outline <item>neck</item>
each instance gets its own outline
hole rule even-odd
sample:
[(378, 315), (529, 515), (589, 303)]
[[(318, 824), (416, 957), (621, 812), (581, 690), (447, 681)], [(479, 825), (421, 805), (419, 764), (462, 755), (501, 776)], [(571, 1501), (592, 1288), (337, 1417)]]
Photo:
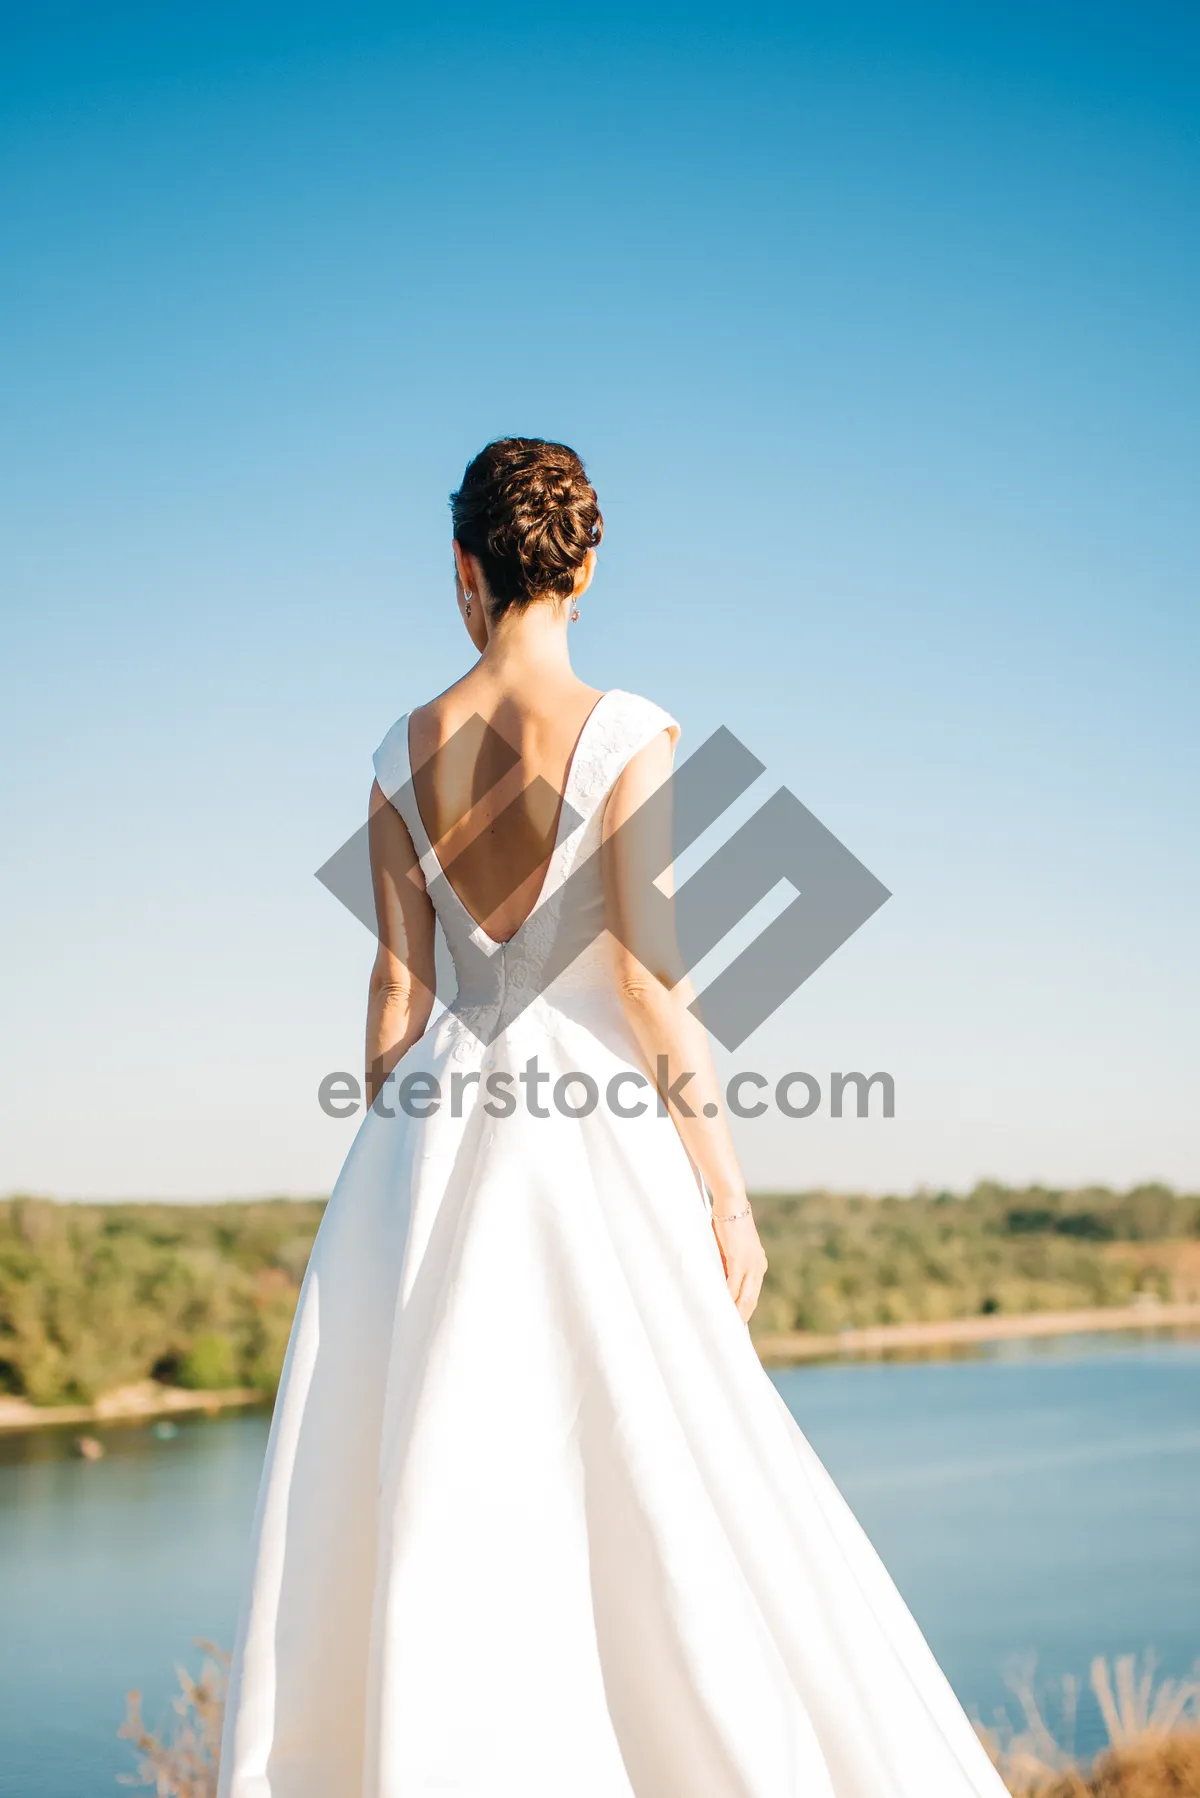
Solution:
[(522, 609), (510, 608), (490, 627), (488, 641), (480, 660), (494, 672), (509, 674), (526, 671), (542, 676), (571, 674), (565, 607), (550, 601), (536, 601)]

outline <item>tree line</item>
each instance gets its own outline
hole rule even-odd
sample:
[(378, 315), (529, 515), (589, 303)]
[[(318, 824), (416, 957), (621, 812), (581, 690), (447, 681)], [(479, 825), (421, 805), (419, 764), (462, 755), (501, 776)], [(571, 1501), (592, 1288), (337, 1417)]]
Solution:
[[(323, 1200), (273, 1200), (202, 1205), (62, 1203), (19, 1196), (0, 1202), (0, 1390), (42, 1404), (88, 1402), (120, 1386), (148, 1378), (201, 1390), (245, 1385), (270, 1396), (278, 1382), (296, 1298), (323, 1209)], [(843, 1326), (1125, 1304), (1140, 1290), (1172, 1295), (1172, 1244), (1200, 1238), (1200, 1197), (1149, 1184), (1126, 1191), (1015, 1189), (985, 1182), (963, 1197), (943, 1192), (879, 1198), (823, 1192), (759, 1193), (754, 1205), (771, 1266), (754, 1326), (757, 1331), (835, 1331)], [(1162, 1257), (1129, 1252), (1129, 1245), (1163, 1244)]]

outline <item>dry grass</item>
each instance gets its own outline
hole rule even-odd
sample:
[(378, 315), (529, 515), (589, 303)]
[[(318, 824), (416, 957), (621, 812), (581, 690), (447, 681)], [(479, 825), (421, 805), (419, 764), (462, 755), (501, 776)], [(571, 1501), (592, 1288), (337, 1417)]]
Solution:
[(1147, 1741), (1139, 1746), (1109, 1750), (1102, 1754), (1085, 1777), (1075, 1771), (1058, 1777), (1040, 1789), (1039, 1798), (1197, 1798), (1200, 1793), (1200, 1730), (1188, 1730), (1163, 1739)]
[(1002, 1712), (993, 1728), (980, 1728), (981, 1735), (1014, 1798), (1200, 1798), (1200, 1662), (1193, 1678), (1157, 1680), (1154, 1659), (1148, 1655), (1140, 1668), (1134, 1655), (1118, 1656), (1111, 1669), (1106, 1659), (1097, 1656), (1090, 1668), (1090, 1684), (1107, 1731), (1109, 1746), (1086, 1772), (1080, 1769), (1073, 1744), (1080, 1682), (1069, 1676), (1052, 1689), (1057, 1719), (1053, 1725), (1035, 1691), (1033, 1661), (1016, 1664), (1007, 1681), (1021, 1711), (1016, 1725)]
[(137, 1773), (124, 1778), (124, 1783), (153, 1791), (157, 1798), (215, 1798), (229, 1656), (212, 1644), (200, 1642), (205, 1655), (199, 1675), (194, 1681), (184, 1668), (176, 1668), (181, 1690), (171, 1703), (176, 1721), (160, 1733), (148, 1730), (142, 1718), (140, 1692), (129, 1693), (126, 1719), (117, 1734), (132, 1741), (139, 1757)]
[[(1100, 1656), (1091, 1665), (1090, 1682), (1111, 1744), (1086, 1771), (1077, 1765), (1073, 1737), (1080, 1682), (1064, 1678), (1053, 1691), (1057, 1722), (1051, 1725), (1036, 1694), (1032, 1660), (1016, 1665), (1008, 1681), (1022, 1715), (1016, 1725), (1003, 1713), (993, 1728), (979, 1731), (1014, 1798), (1200, 1798), (1200, 1662), (1192, 1679), (1156, 1679), (1153, 1659), (1147, 1656), (1140, 1669), (1134, 1656), (1121, 1656), (1111, 1666)], [(206, 1655), (197, 1679), (178, 1668), (180, 1691), (172, 1703), (175, 1721), (160, 1733), (144, 1726), (139, 1693), (129, 1694), (127, 1719), (118, 1733), (132, 1742), (139, 1757), (138, 1771), (124, 1782), (155, 1793), (157, 1798), (215, 1798), (229, 1656), (210, 1644), (200, 1643)]]

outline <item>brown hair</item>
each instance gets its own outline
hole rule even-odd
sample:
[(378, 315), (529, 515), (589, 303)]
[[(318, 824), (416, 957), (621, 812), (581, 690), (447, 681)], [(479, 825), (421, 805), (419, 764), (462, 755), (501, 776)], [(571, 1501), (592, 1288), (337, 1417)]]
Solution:
[(523, 607), (540, 598), (569, 598), (586, 554), (601, 542), (603, 523), (596, 496), (577, 454), (567, 446), (536, 439), (510, 438), (492, 441), (468, 464), (460, 488), (450, 496), (455, 539), (480, 562), (492, 600), (491, 615), (495, 619), (511, 606)]

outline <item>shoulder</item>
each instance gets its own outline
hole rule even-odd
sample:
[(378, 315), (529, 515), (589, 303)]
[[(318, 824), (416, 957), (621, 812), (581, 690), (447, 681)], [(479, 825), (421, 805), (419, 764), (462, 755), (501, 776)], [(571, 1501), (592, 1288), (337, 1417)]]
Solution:
[(680, 737), (680, 727), (673, 715), (653, 701), (623, 689), (611, 689), (605, 697), (607, 714), (612, 728), (620, 734), (629, 755), (635, 754), (663, 732), (668, 734), (672, 750)]
[(385, 735), (372, 757), (377, 783), (386, 797), (392, 798), (408, 780), (410, 775), (408, 736), (411, 713), (405, 712), (396, 721)]

